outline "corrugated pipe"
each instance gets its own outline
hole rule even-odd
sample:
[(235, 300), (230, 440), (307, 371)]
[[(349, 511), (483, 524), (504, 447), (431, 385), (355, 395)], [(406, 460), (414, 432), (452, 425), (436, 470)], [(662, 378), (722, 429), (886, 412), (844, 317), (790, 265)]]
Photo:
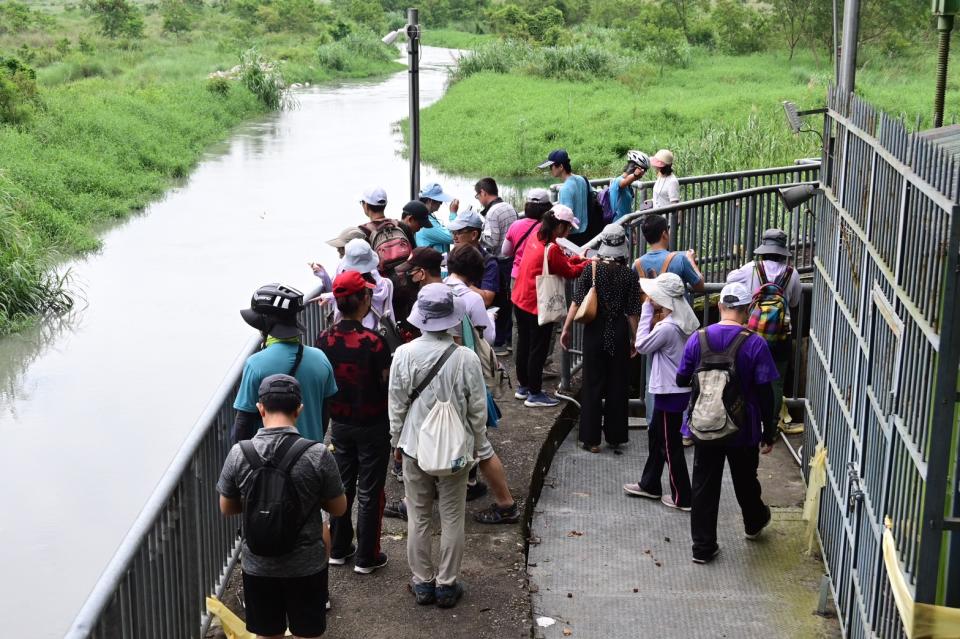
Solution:
[(944, 105), (951, 34), (954, 22), (954, 15), (940, 15), (938, 19), (938, 50), (937, 73), (933, 125), (934, 128), (942, 127), (943, 122)]

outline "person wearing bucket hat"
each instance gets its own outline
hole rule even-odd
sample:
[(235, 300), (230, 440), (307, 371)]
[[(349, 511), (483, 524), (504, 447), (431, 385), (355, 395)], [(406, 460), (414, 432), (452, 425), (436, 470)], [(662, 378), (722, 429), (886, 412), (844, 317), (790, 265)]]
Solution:
[(248, 358), (245, 363), (239, 388), (233, 407), (237, 412), (231, 435), (234, 441), (250, 439), (262, 425), (257, 407), (260, 383), (269, 375), (282, 374), (294, 376), (300, 384), (304, 408), (297, 419), (297, 428), (303, 436), (319, 441), (324, 437), (326, 422), (325, 401), (337, 392), (337, 386), (329, 360), (319, 349), (303, 345), (301, 338), (302, 328), (296, 317), (303, 307), (303, 296), (300, 291), (281, 284), (268, 284), (257, 289), (252, 296), (250, 307), (240, 311), (245, 322), (260, 332), (264, 340), (262, 349)]
[(538, 314), (537, 277), (544, 274), (545, 261), (550, 275), (557, 275), (567, 279), (579, 277), (588, 261), (579, 256), (568, 257), (556, 243), (558, 238), (567, 236), (572, 228), (576, 229), (579, 223), (570, 208), (561, 204), (556, 204), (544, 215), (536, 232), (527, 242), (520, 268), (512, 293), (512, 298), (517, 326), (517, 343), (515, 351), (515, 363), (518, 387), (514, 397), (523, 400), (526, 407), (554, 407), (560, 402), (542, 391), (544, 365), (549, 353), (554, 322), (540, 324)]
[[(687, 338), (699, 328), (699, 321), (686, 299), (686, 289), (680, 277), (673, 273), (662, 273), (654, 279), (640, 279), (640, 286), (647, 297), (640, 320), (635, 345), (636, 351), (652, 359), (651, 372), (648, 378), (648, 390), (653, 399), (652, 413), (648, 420), (648, 456), (638, 483), (624, 484), (623, 489), (629, 495), (661, 500), (664, 505), (684, 511), (690, 511), (691, 499), (690, 479), (683, 449), (681, 430), (684, 412), (689, 401), (690, 389), (676, 384), (677, 365), (683, 353)], [(667, 470), (669, 494), (662, 494), (661, 478), (665, 466)], [(655, 309), (665, 316), (660, 322), (654, 323)]]
[(650, 158), (650, 164), (656, 169), (657, 177), (653, 189), (653, 198), (648, 204), (655, 208), (663, 207), (681, 201), (679, 180), (673, 171), (674, 156), (672, 152), (666, 149), (662, 149)]
[(595, 318), (583, 327), (583, 378), (579, 438), (582, 447), (595, 453), (600, 451), (601, 437), (614, 450), (628, 441), (628, 376), (623, 373), (627, 368), (640, 314), (640, 291), (637, 279), (627, 265), (629, 250), (624, 228), (617, 224), (609, 224), (602, 230), (597, 262), (584, 270), (576, 281), (572, 300), (561, 335), (561, 344), (565, 350), (570, 346), (574, 319), (590, 290), (594, 290), (597, 312)]
[[(394, 288), (393, 282), (380, 274), (378, 269), (379, 257), (364, 239), (352, 239), (346, 244), (344, 257), (339, 267), (341, 271), (355, 270), (376, 286), (373, 292), (373, 299), (371, 308), (362, 321), (362, 325), (370, 330), (378, 330), (380, 323), (380, 317), (388, 316), (395, 318), (393, 302)], [(340, 322), (341, 318), (338, 308), (334, 307), (334, 323)]]
[(627, 154), (627, 162), (623, 169), (621, 177), (612, 179), (609, 188), (610, 205), (613, 212), (613, 221), (615, 222), (625, 215), (633, 211), (634, 199), (633, 184), (643, 178), (650, 165), (650, 159), (645, 153), (635, 150), (630, 150)]
[(725, 463), (729, 463), (730, 473), (743, 519), (744, 535), (749, 540), (756, 540), (771, 520), (770, 509), (763, 502), (757, 474), (760, 454), (767, 454), (772, 450), (777, 434), (777, 419), (774, 411), (772, 382), (779, 376), (765, 338), (744, 328), (753, 296), (741, 282), (724, 285), (720, 293), (719, 304), (720, 322), (697, 331), (687, 340), (677, 371), (676, 383), (678, 387), (690, 387), (704, 357), (732, 350), (740, 398), (745, 406), (743, 422), (737, 432), (722, 442), (709, 445), (696, 444), (691, 482), (691, 528), (693, 561), (699, 564), (708, 563), (718, 555), (717, 532), (718, 511)]
[[(456, 345), (449, 330), (461, 323), (465, 310), (463, 303), (446, 284), (427, 284), (420, 291), (408, 321), (422, 331), (422, 336), (395, 350), (389, 381), (389, 409), (391, 445), (402, 450), (405, 501), (408, 518), (407, 551), (416, 602), (423, 605), (434, 603), (442, 607), (453, 607), (462, 596), (464, 589), (459, 577), (464, 548), (464, 525), (468, 470), (463, 468), (451, 474), (438, 477), (424, 472), (418, 462), (421, 428), (437, 402), (448, 402), (466, 431), (468, 450), (483, 458), (483, 451), (493, 451), (486, 435), (487, 406), (485, 385), (480, 360), (471, 349)], [(439, 564), (432, 560), (432, 531), (433, 505), (438, 501), (441, 530)]]
[[(802, 296), (800, 276), (789, 263), (791, 252), (787, 245), (787, 234), (781, 229), (772, 228), (764, 231), (760, 243), (754, 250), (755, 259), (728, 274), (727, 283), (741, 283), (753, 292), (757, 302), (754, 315), (765, 321), (761, 322), (751, 317), (750, 327), (766, 338), (779, 373), (779, 378), (774, 384), (774, 407), (777, 415), (781, 415), (783, 403), (783, 387), (799, 323), (792, 320), (799, 317), (798, 309)], [(770, 313), (764, 318), (763, 307), (774, 307), (778, 313), (781, 307), (785, 315), (776, 322), (770, 321)]]

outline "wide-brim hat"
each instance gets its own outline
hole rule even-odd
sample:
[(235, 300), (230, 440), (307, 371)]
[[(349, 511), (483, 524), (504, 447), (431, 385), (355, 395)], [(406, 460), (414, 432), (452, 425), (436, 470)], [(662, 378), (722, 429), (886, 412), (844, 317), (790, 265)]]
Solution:
[(342, 270), (353, 270), (363, 273), (370, 273), (377, 269), (379, 262), (379, 258), (377, 254), (364, 239), (354, 239), (349, 241), (345, 247), (344, 257), (341, 263)]
[(624, 229), (620, 224), (608, 224), (603, 230), (600, 235), (600, 243), (597, 253), (600, 257), (616, 259), (621, 258), (625, 259), (629, 257), (629, 246)]
[(779, 229), (767, 229), (763, 234), (761, 244), (754, 249), (754, 255), (778, 255), (788, 257), (791, 255), (791, 251), (787, 248), (787, 236), (785, 232)]
[(344, 248), (349, 241), (353, 239), (362, 239), (366, 237), (365, 233), (357, 226), (345, 228), (336, 238), (334, 238), (325, 242), (330, 246), (336, 248)]
[(466, 307), (461, 298), (455, 295), (446, 284), (437, 283), (428, 285), (422, 288), (407, 320), (411, 324), (423, 331), (430, 332), (446, 331), (460, 324), (466, 313)]
[(306, 330), (295, 317), (289, 318), (258, 312), (249, 308), (240, 310), (241, 317), (247, 324), (256, 329), (278, 339), (288, 339), (300, 336)]
[(699, 321), (686, 299), (686, 289), (682, 280), (679, 276), (673, 273), (663, 273), (652, 279), (642, 277), (639, 281), (644, 293), (660, 306), (671, 310), (674, 321), (688, 335), (693, 333), (699, 326)]

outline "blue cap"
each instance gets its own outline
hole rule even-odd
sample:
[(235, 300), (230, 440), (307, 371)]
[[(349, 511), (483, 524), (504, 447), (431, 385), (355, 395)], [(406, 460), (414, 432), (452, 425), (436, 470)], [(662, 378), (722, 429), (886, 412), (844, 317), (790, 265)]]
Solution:
[(541, 163), (537, 168), (545, 169), (550, 167), (555, 164), (560, 164), (569, 163), (569, 156), (565, 149), (558, 149), (551, 151), (546, 162)]
[(483, 229), (483, 220), (478, 213), (471, 209), (467, 209), (459, 212), (456, 218), (448, 224), (448, 230), (452, 232), (470, 228)]
[(436, 183), (432, 183), (425, 186), (420, 190), (419, 197), (440, 202), (449, 202), (454, 198), (444, 192), (440, 184)]

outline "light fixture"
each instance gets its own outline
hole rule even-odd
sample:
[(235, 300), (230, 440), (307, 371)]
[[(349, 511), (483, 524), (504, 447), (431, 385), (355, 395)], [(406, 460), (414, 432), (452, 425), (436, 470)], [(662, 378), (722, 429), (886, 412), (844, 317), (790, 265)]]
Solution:
[(409, 131), (410, 183), (410, 200), (416, 199), (419, 195), (420, 177), (420, 147), (419, 70), (421, 33), (419, 19), (419, 12), (417, 8), (409, 8), (407, 12), (407, 24), (385, 35), (382, 39), (383, 44), (393, 45), (402, 34), (407, 38), (409, 98)]
[(405, 26), (386, 34), (382, 39), (383, 44), (392, 45), (397, 40), (400, 35), (406, 31), (407, 27)]
[(820, 190), (818, 183), (803, 183), (798, 185), (783, 187), (778, 189), (778, 194), (785, 207), (789, 210), (791, 210), (805, 203), (818, 194)]
[(822, 114), (827, 112), (827, 108), (822, 108), (805, 110), (799, 111), (794, 102), (785, 101), (782, 103), (789, 128), (795, 134), (810, 132), (815, 133), (820, 137), (822, 142), (822, 135), (814, 129), (805, 126), (801, 118), (804, 116), (816, 114)]

